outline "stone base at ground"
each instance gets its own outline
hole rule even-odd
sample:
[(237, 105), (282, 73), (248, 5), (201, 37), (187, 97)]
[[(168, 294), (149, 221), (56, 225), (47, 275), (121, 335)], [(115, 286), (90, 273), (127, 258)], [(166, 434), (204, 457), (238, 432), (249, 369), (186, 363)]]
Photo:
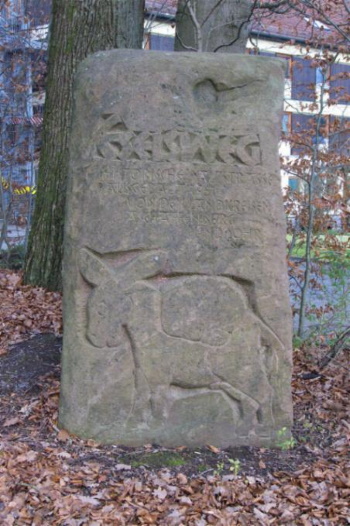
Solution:
[(77, 435), (103, 442), (136, 446), (151, 442), (167, 446), (214, 444), (218, 446), (273, 444), (278, 430), (291, 427), (291, 320), (285, 259), (285, 232), (277, 151), (283, 91), (283, 63), (272, 59), (234, 55), (142, 52), (122, 50), (96, 54), (82, 63), (77, 76), (66, 225), (64, 277), (64, 341), (60, 425)]

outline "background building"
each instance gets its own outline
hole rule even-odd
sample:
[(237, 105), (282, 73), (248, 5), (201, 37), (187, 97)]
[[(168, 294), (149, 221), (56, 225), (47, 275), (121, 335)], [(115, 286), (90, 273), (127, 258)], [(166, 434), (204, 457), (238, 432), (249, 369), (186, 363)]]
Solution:
[(46, 64), (47, 34), (47, 18), (50, 6), (48, 2), (10, 0), (0, 7), (0, 139), (0, 191), (0, 217), (4, 228), (6, 223), (24, 224), (30, 220), (36, 177), (35, 173), (40, 149), (40, 131), (43, 119), (44, 87)]
[[(307, 154), (307, 147), (298, 138), (306, 137), (322, 151), (337, 152), (344, 171), (344, 193), (349, 192), (350, 150), (350, 67), (349, 56), (345, 53), (341, 36), (347, 19), (341, 11), (334, 16), (335, 24), (339, 23), (340, 32), (321, 21), (292, 11), (288, 14), (279, 15), (271, 12), (256, 12), (252, 21), (251, 36), (247, 46), (247, 53), (282, 58), (286, 64), (285, 97), (280, 154), (292, 162)], [(40, 149), (40, 133), (43, 117), (48, 25), (52, 0), (10, 0), (0, 7), (0, 143), (1, 148), (0, 165), (0, 219), (19, 225), (29, 221), (35, 192), (36, 172)], [(177, 0), (146, 0), (144, 49), (167, 51), (173, 50), (175, 37), (175, 19)], [(283, 189), (302, 190), (302, 178), (294, 174), (294, 167), (286, 161), (280, 176)], [(318, 122), (317, 135), (312, 131)]]
[[(305, 151), (302, 145), (294, 145), (290, 139), (296, 134), (309, 133), (311, 125), (310, 118), (316, 119), (320, 112), (320, 102), (322, 106), (322, 131), (317, 138), (321, 148), (339, 152), (345, 157), (350, 156), (350, 56), (339, 50), (344, 44), (340, 33), (347, 29), (348, 15), (339, 6), (339, 12), (332, 15), (333, 25), (328, 25), (321, 21), (293, 11), (282, 14), (266, 11), (256, 12), (252, 21), (251, 34), (247, 47), (247, 53), (280, 58), (286, 61), (285, 97), (280, 154), (290, 159), (297, 158)], [(170, 51), (174, 49), (175, 35), (175, 20), (177, 0), (146, 0), (147, 13), (145, 47), (154, 50)], [(286, 170), (281, 171), (281, 183), (283, 188), (300, 189), (300, 179)], [(334, 25), (338, 25), (339, 31)]]

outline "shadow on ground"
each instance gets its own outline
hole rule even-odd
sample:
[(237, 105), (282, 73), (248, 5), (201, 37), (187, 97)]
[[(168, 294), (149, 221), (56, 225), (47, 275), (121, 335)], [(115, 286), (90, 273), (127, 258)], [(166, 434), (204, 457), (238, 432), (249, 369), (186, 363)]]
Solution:
[(55, 373), (59, 374), (59, 368), (62, 344), (62, 338), (49, 333), (47, 334), (41, 334), (13, 346), (5, 355), (0, 357), (0, 394), (11, 393), (21, 393), (33, 391), (38, 388), (37, 384), (40, 377), (49, 373)]

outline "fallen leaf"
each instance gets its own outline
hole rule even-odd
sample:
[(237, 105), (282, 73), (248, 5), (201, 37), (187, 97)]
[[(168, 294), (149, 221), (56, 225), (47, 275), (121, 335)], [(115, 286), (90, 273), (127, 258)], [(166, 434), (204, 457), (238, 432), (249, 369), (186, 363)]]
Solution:
[(192, 506), (192, 504), (193, 504), (191, 499), (190, 498), (186, 496), (182, 496), (179, 500), (180, 503), (183, 504), (187, 505)]
[(120, 463), (115, 466), (115, 469), (118, 471), (129, 470), (131, 469), (131, 465), (124, 464)]
[(99, 506), (101, 503), (101, 501), (93, 497), (89, 497), (81, 495), (75, 495), (75, 498), (78, 498), (82, 503), (86, 504), (90, 504), (93, 506)]
[(154, 496), (158, 498), (160, 499), (158, 500), (164, 500), (166, 498), (168, 494), (166, 490), (159, 487), (153, 493)]
[(61, 458), (71, 458), (71, 454), (65, 451), (61, 451), (61, 452), (56, 453), (57, 456)]
[(100, 443), (97, 442), (91, 439), (90, 439), (86, 441), (86, 445), (89, 447), (97, 448), (100, 447)]
[(185, 475), (181, 473), (180, 472), (177, 476), (177, 481), (178, 481), (180, 485), (184, 485), (188, 483), (188, 479), (187, 479), (186, 475)]
[(71, 438), (69, 432), (63, 429), (62, 429), (58, 432), (57, 437), (57, 439), (60, 441), (65, 442)]
[(24, 462), (32, 462), (37, 458), (38, 454), (38, 452), (31, 450), (24, 454), (18, 456), (17, 458), (17, 462), (21, 463)]
[(268, 516), (257, 508), (254, 508), (253, 511), (254, 514), (257, 519), (262, 521), (264, 525), (265, 524), (268, 524), (267, 519), (268, 521)]
[(12, 273), (7, 276), (7, 279), (8, 283), (14, 287), (19, 284), (20, 284), (21, 280), (22, 279), (20, 274)]
[(14, 417), (6, 420), (3, 425), (4, 427), (8, 427), (16, 425), (22, 422), (18, 417)]

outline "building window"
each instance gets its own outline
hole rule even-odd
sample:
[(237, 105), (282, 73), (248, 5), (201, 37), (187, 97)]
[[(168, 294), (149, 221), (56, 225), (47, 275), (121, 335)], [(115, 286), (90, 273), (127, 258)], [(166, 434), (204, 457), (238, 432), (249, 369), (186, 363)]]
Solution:
[(316, 68), (312, 66), (312, 61), (308, 59), (299, 58), (293, 57), (292, 68), (292, 99), (298, 100), (309, 101), (315, 101)]
[[(310, 122), (310, 115), (300, 114), (291, 114), (291, 130), (292, 134), (291, 149), (291, 155), (297, 155), (303, 153), (309, 153), (307, 146), (311, 146), (311, 142), (307, 140), (309, 134), (307, 133), (313, 126), (313, 122)], [(313, 121), (312, 116), (311, 121)]]
[(310, 155), (313, 147), (317, 143), (319, 145), (325, 144), (327, 133), (327, 119), (321, 116), (318, 129), (318, 134), (316, 137), (316, 128), (318, 124), (319, 115), (315, 115), (315, 116), (303, 114), (292, 114), (291, 118), (292, 146), (291, 151), (292, 155), (304, 154), (305, 155)]
[(332, 64), (330, 70), (330, 98), (338, 103), (350, 103), (350, 65), (346, 64)]
[(5, 17), (6, 21), (10, 23), (11, 30), (19, 30), (21, 27), (21, 20), (18, 18), (23, 15), (22, 6), (22, 0), (13, 0), (11, 1), (6, 1), (1, 3), (3, 4), (0, 8), (0, 12), (1, 16)]
[(330, 120), (329, 145), (329, 148), (331, 152), (346, 156), (350, 156), (350, 118), (341, 118), (331, 117)]
[(299, 179), (296, 177), (288, 177), (288, 186), (289, 190), (294, 191), (292, 192), (298, 191), (299, 187)]
[(51, 12), (51, 6), (52, 2), (43, 0), (25, 0), (25, 13), (27, 17), (31, 20), (31, 26), (41, 26), (49, 23), (50, 16)]
[(259, 51), (259, 56), (264, 56), (272, 58), (276, 57), (276, 53), (271, 52), (267, 52)]
[(175, 41), (174, 37), (170, 36), (166, 36), (158, 34), (152, 34), (150, 35), (149, 44), (149, 49), (153, 50), (166, 51), (174, 51), (174, 45)]
[(9, 147), (12, 148), (16, 146), (18, 144), (19, 140), (19, 129), (18, 125), (14, 124), (8, 124), (6, 129), (7, 133), (8, 143)]
[(323, 84), (325, 81), (325, 76), (326, 78), (323, 68), (317, 67), (316, 70), (316, 83), (319, 84)]
[(43, 117), (44, 109), (44, 105), (40, 104), (38, 105), (33, 105), (33, 116)]
[(33, 92), (43, 91), (45, 89), (47, 73), (47, 54), (42, 51), (37, 51), (33, 52), (31, 56), (32, 76), (32, 86)]
[(289, 135), (290, 131), (290, 114), (286, 113), (282, 115), (282, 138), (284, 138)]
[(14, 94), (21, 95), (28, 86), (28, 81), (27, 77), (28, 71), (28, 66), (27, 55), (22, 51), (17, 51), (13, 52), (11, 51), (5, 53), (2, 65), (3, 83), (9, 93)]

